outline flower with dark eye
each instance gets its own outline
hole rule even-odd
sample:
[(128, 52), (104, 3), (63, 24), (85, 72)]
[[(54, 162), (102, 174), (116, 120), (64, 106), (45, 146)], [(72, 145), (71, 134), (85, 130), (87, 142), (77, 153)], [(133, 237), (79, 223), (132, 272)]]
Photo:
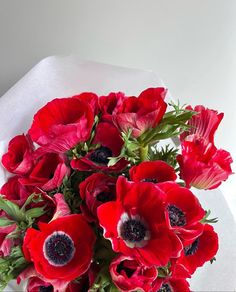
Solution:
[(169, 229), (165, 214), (163, 199), (165, 195), (161, 189), (155, 184), (148, 182), (138, 182), (136, 183), (127, 181), (124, 177), (120, 176), (117, 182), (117, 197), (115, 201), (105, 203), (98, 207), (98, 216), (99, 222), (104, 230), (104, 237), (110, 240), (114, 251), (131, 257), (138, 260), (141, 264), (149, 267), (154, 265), (161, 266), (165, 266), (171, 258), (179, 256), (182, 249), (182, 243), (175, 233)]
[(64, 281), (70, 281), (78, 277), (86, 272), (90, 266), (93, 250), (93, 246), (95, 242), (95, 236), (91, 228), (81, 215), (76, 214), (74, 215), (70, 215), (55, 219), (48, 224), (40, 222), (38, 225), (40, 230), (36, 230), (32, 228), (28, 229), (25, 236), (23, 246), (23, 251), (26, 259), (33, 262), (36, 270), (38, 273), (48, 279), (58, 279)]

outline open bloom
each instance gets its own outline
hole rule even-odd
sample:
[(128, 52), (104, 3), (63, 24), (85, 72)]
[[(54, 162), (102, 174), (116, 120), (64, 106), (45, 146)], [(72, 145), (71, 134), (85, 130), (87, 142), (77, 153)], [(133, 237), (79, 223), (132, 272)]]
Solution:
[(172, 181), (176, 180), (177, 176), (176, 177), (175, 169), (164, 161), (159, 160), (157, 161), (146, 161), (142, 162), (138, 165), (133, 166), (130, 170), (130, 176), (131, 180), (135, 182), (142, 181), (157, 183), (163, 182), (166, 181)]
[(186, 107), (186, 109), (192, 110), (198, 113), (197, 114), (192, 116), (192, 118), (188, 121), (187, 125), (189, 125), (190, 129), (181, 134), (180, 138), (181, 140), (182, 141), (186, 139), (188, 140), (188, 136), (194, 135), (199, 138), (203, 138), (209, 142), (213, 143), (214, 141), (214, 135), (224, 115), (223, 113), (218, 113), (217, 111), (206, 108), (202, 105), (198, 105), (193, 108), (190, 106)]
[(127, 132), (130, 128), (132, 131), (132, 136), (136, 138), (143, 134), (146, 130), (150, 128), (154, 128), (161, 120), (166, 110), (167, 105), (164, 101), (165, 96), (167, 92), (165, 88), (150, 88), (145, 90), (137, 97), (132, 96), (125, 99), (119, 108), (117, 113), (113, 114), (113, 121), (122, 132)]
[(202, 233), (204, 225), (199, 222), (204, 216), (205, 212), (201, 206), (199, 201), (189, 189), (180, 186), (174, 182), (165, 182), (157, 185), (164, 191), (165, 195), (164, 203), (165, 201), (165, 212), (168, 224), (171, 229), (184, 241), (196, 238)]
[(156, 279), (158, 274), (156, 266), (148, 267), (144, 266), (135, 260), (130, 257), (121, 255), (117, 257), (111, 262), (110, 267), (110, 273), (114, 284), (118, 287), (120, 291), (142, 291), (146, 292), (151, 291), (152, 283)]
[(160, 266), (165, 266), (171, 257), (177, 257), (182, 249), (182, 244), (177, 236), (169, 229), (166, 221), (163, 200), (163, 191), (152, 183), (144, 182), (128, 182), (124, 177), (120, 176), (117, 182), (117, 197), (116, 201), (105, 203), (98, 208), (98, 216), (100, 224), (104, 229), (104, 237), (110, 239), (112, 243), (113, 250), (138, 260), (144, 265), (149, 266), (155, 265)]
[(205, 262), (209, 261), (214, 258), (218, 250), (218, 237), (212, 226), (208, 224), (206, 224), (204, 228), (203, 232), (199, 237), (185, 245), (182, 255), (178, 260), (178, 263), (183, 265), (189, 272), (191, 274), (193, 274), (198, 267), (202, 266)]
[(95, 173), (90, 176), (86, 178), (83, 182), (80, 183), (79, 187), (80, 191), (80, 195), (84, 203), (80, 206), (82, 211), (84, 215), (88, 221), (96, 221), (97, 217), (97, 208), (102, 204), (109, 201), (115, 200), (116, 196), (116, 178), (107, 175), (102, 173)]
[(27, 229), (23, 244), (23, 251), (26, 259), (33, 262), (37, 272), (47, 279), (54, 279), (66, 281), (71, 281), (78, 277), (87, 271), (90, 265), (95, 241), (95, 236), (92, 229), (84, 219), (82, 215), (76, 214), (62, 217), (54, 220), (47, 224), (45, 223), (39, 222), (39, 231), (32, 228)]
[(99, 145), (96, 149), (89, 151), (88, 154), (83, 157), (76, 159), (78, 158), (72, 160), (71, 163), (72, 168), (82, 171), (86, 171), (99, 170), (108, 172), (113, 171), (119, 171), (123, 169), (127, 165), (126, 160), (122, 159), (112, 166), (108, 166), (109, 161), (109, 157), (114, 157), (119, 156), (123, 145), (123, 141), (118, 130), (113, 124), (106, 122), (100, 122), (97, 126), (95, 131), (95, 135), (92, 144), (95, 145)]
[(230, 164), (232, 163), (232, 159), (230, 153), (222, 149), (217, 149), (212, 143), (208, 143), (205, 139), (192, 136), (191, 141), (186, 141), (182, 142), (181, 146), (182, 150), (182, 154), (177, 156), (177, 160), (180, 166), (180, 176), (185, 182), (187, 187), (193, 186), (199, 189), (213, 189), (219, 186), (223, 180), (224, 182), (232, 172)]
[(29, 133), (33, 141), (42, 146), (45, 151), (52, 152), (65, 152), (70, 149), (78, 143), (82, 141), (86, 141), (89, 137), (94, 118), (92, 110), (88, 103), (78, 98), (58, 98), (49, 102), (36, 113), (32, 124)]
[(24, 175), (28, 173), (32, 167), (33, 165), (33, 144), (29, 136), (25, 136), (23, 133), (23, 135), (19, 135), (14, 137), (9, 143), (8, 147), (8, 151), (2, 157), (2, 163), (3, 165), (9, 172), (20, 175)]

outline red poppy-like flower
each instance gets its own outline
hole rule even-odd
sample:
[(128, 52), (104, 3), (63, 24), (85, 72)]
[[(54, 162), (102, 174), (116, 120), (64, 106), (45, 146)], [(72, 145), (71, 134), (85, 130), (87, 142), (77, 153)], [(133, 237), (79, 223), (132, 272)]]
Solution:
[(81, 158), (72, 160), (71, 163), (72, 168), (83, 171), (101, 170), (104, 171), (119, 171), (123, 169), (128, 164), (123, 158), (114, 165), (108, 167), (109, 157), (115, 157), (119, 155), (121, 151), (123, 145), (123, 141), (121, 137), (119, 132), (115, 126), (109, 123), (105, 122), (100, 122), (97, 126), (94, 138), (92, 144), (95, 145), (99, 145), (95, 150), (91, 150), (87, 155)]
[(28, 292), (34, 291), (37, 292), (42, 292), (40, 291), (49, 292), (65, 292), (67, 287), (70, 282), (70, 281), (59, 279), (48, 279), (43, 276), (36, 271), (34, 266), (35, 265), (31, 264), (18, 275), (17, 280), (17, 284), (20, 284), (22, 280), (28, 280), (27, 291)]
[(59, 155), (55, 153), (47, 153), (38, 158), (37, 162), (36, 162), (34, 167), (27, 177), (20, 178), (19, 180), (21, 184), (28, 186), (36, 186), (40, 188), (45, 191), (50, 191), (60, 186), (65, 176), (70, 174), (70, 169), (66, 165), (63, 158)]
[(80, 192), (80, 196), (85, 203), (80, 206), (82, 211), (84, 215), (88, 221), (93, 221), (97, 219), (97, 208), (102, 204), (109, 201), (115, 200), (116, 196), (116, 178), (106, 175), (102, 173), (95, 173), (90, 176), (86, 178), (83, 182), (82, 181), (79, 186)]
[(136, 290), (146, 292), (151, 291), (152, 283), (156, 279), (158, 274), (156, 266), (148, 267), (144, 266), (137, 261), (128, 256), (121, 256), (123, 255), (117, 257), (111, 262), (110, 267), (110, 272), (113, 283), (117, 286), (117, 288), (121, 291), (127, 292), (136, 291)]
[(100, 224), (104, 230), (104, 237), (110, 239), (112, 243), (113, 250), (138, 260), (144, 265), (149, 266), (155, 265), (160, 266), (165, 266), (171, 257), (178, 257), (182, 248), (182, 244), (177, 236), (168, 227), (165, 216), (165, 211), (163, 202), (164, 192), (153, 183), (143, 182), (128, 182), (124, 177), (120, 176), (117, 182), (117, 199), (113, 202), (108, 202), (100, 206), (97, 211)]
[(49, 102), (36, 113), (31, 127), (29, 133), (33, 141), (44, 147), (44, 150), (50, 152), (65, 152), (70, 149), (78, 143), (82, 141), (85, 141), (89, 138), (94, 119), (93, 113), (90, 106), (84, 101), (78, 98), (58, 98)]
[(26, 290), (28, 292), (39, 292), (43, 291), (48, 292), (53, 292), (53, 286), (50, 282), (46, 282), (38, 277), (32, 277), (30, 278), (29, 278), (27, 283)]
[(122, 92), (114, 93), (113, 92), (106, 96), (100, 96), (99, 98), (98, 105), (99, 103), (99, 108), (102, 114), (102, 117), (101, 117), (103, 121), (112, 121), (112, 115), (116, 114), (124, 101), (127, 97)]
[(167, 181), (175, 181), (177, 177), (174, 168), (165, 162), (160, 160), (158, 161), (145, 161), (136, 166), (133, 166), (130, 170), (130, 176), (131, 180), (135, 182), (139, 182), (143, 181), (157, 183)]
[(85, 102), (91, 107), (92, 111), (95, 114), (93, 115), (97, 115), (98, 113), (98, 97), (95, 93), (89, 92), (84, 92), (78, 95), (73, 96), (72, 98), (75, 98), (81, 100)]
[(184, 247), (182, 255), (178, 261), (178, 263), (183, 265), (190, 273), (191, 274), (193, 274), (197, 268), (202, 266), (205, 262), (209, 261), (214, 258), (218, 250), (218, 236), (211, 225), (207, 224), (204, 227), (203, 233), (196, 239), (195, 240), (190, 242)]
[(213, 143), (214, 139), (214, 135), (224, 115), (223, 113), (219, 113), (215, 110), (208, 109), (201, 105), (199, 105), (194, 107), (194, 109), (190, 106), (186, 107), (186, 109), (191, 110), (192, 110), (198, 113), (198, 114), (192, 116), (192, 117), (187, 123), (190, 127), (190, 129), (181, 134), (180, 137), (181, 141), (182, 141), (187, 138), (188, 140), (187, 136), (192, 135), (196, 135), (196, 137), (203, 138), (207, 140), (209, 142)]
[(163, 116), (166, 110), (167, 105), (164, 101), (165, 96), (167, 92), (165, 88), (150, 88), (143, 91), (137, 98), (133, 96), (125, 99), (121, 105), (117, 113), (113, 115), (113, 121), (122, 132), (127, 132), (130, 128), (132, 131), (132, 136), (137, 138), (148, 129), (153, 128), (159, 123)]
[(165, 182), (157, 185), (165, 192), (165, 212), (168, 224), (171, 229), (184, 241), (193, 239), (198, 237), (202, 233), (204, 225), (199, 222), (205, 215), (204, 209), (201, 206), (199, 201), (189, 189), (180, 186), (174, 182)]
[(33, 159), (32, 155), (33, 151), (33, 145), (31, 140), (29, 136), (25, 136), (23, 133), (23, 135), (19, 135), (14, 137), (9, 143), (8, 148), (8, 152), (3, 155), (2, 158), (2, 163), (3, 165), (9, 172), (20, 175), (26, 175), (31, 169), (33, 165)]
[(205, 139), (200, 139), (194, 136), (191, 141), (186, 141), (182, 142), (181, 146), (182, 150), (182, 154), (177, 156), (177, 160), (180, 166), (180, 176), (185, 182), (187, 187), (193, 186), (199, 189), (213, 189), (217, 187), (224, 181), (225, 181), (232, 172), (230, 164), (232, 163), (232, 159), (230, 153), (222, 149), (218, 149), (211, 143), (207, 143)]
[(90, 265), (93, 251), (93, 247), (96, 239), (92, 229), (85, 220), (81, 214), (75, 214), (62, 217), (52, 221), (48, 224), (39, 222), (39, 231), (29, 227), (26, 233), (23, 244), (23, 251), (26, 259), (33, 262), (35, 267), (36, 271), (47, 279), (56, 279), (66, 281), (71, 281), (78, 277), (87, 271)]
[(23, 186), (19, 181), (20, 176), (12, 176), (14, 177), (10, 177), (6, 183), (1, 187), (0, 192), (6, 199), (15, 203), (19, 206), (22, 206), (30, 194), (33, 193), (33, 188), (29, 187)]

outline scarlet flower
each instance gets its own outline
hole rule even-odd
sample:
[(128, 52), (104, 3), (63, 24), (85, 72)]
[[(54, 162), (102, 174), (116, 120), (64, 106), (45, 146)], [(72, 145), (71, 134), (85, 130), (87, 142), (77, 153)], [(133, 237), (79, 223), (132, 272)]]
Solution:
[(158, 184), (158, 187), (164, 191), (165, 195), (165, 200), (164, 198), (165, 206), (165, 213), (168, 224), (171, 229), (184, 241), (193, 239), (198, 237), (202, 233), (204, 225), (199, 222), (205, 215), (204, 209), (201, 206), (199, 201), (194, 195), (191, 191), (186, 188), (180, 186), (174, 182), (166, 182)]
[(145, 161), (136, 166), (133, 166), (130, 170), (130, 177), (132, 181), (137, 182), (146, 181), (156, 183), (167, 181), (175, 181), (177, 177), (175, 173), (175, 171), (173, 167), (169, 165), (166, 162), (158, 160), (160, 161)]
[(110, 272), (113, 283), (117, 286), (117, 288), (121, 291), (127, 292), (136, 291), (136, 290), (146, 292), (151, 291), (152, 283), (156, 279), (158, 274), (156, 266), (148, 267), (144, 266), (137, 261), (128, 256), (121, 255), (117, 257), (111, 262), (110, 267)]
[[(0, 257), (4, 257), (9, 255), (13, 246), (17, 244), (16, 243), (14, 239), (12, 238), (7, 237), (8, 235), (16, 229), (16, 224), (10, 224), (12, 225), (5, 226), (1, 226), (0, 229)], [(1, 219), (1, 215), (0, 217)]]
[(90, 176), (86, 178), (83, 182), (80, 183), (79, 187), (80, 191), (80, 195), (84, 203), (80, 206), (82, 211), (84, 215), (88, 221), (93, 221), (97, 219), (97, 208), (102, 204), (109, 201), (115, 200), (116, 196), (116, 178), (106, 175), (102, 173), (95, 173)]
[(100, 112), (101, 110), (102, 116), (102, 120), (112, 122), (112, 115), (116, 114), (124, 101), (127, 97), (121, 92), (115, 93), (111, 92), (113, 93), (109, 93), (109, 95), (105, 96), (100, 96), (98, 101)]
[(201, 105), (199, 105), (194, 107), (194, 109), (190, 106), (186, 107), (186, 109), (192, 110), (198, 113), (198, 114), (192, 116), (192, 118), (186, 124), (190, 126), (189, 130), (186, 131), (180, 135), (181, 142), (182, 141), (186, 139), (188, 140), (188, 136), (194, 135), (199, 138), (203, 138), (209, 142), (213, 143), (214, 141), (214, 135), (224, 115), (223, 113), (218, 114), (218, 112), (214, 110), (208, 109)]
[(92, 110), (89, 104), (78, 98), (58, 98), (49, 102), (36, 113), (32, 124), (29, 133), (33, 141), (37, 143), (41, 146), (43, 146), (44, 151), (51, 152), (65, 152), (70, 149), (78, 143), (85, 141), (89, 138), (94, 119)]
[(38, 277), (32, 277), (28, 279), (26, 290), (28, 292), (39, 292), (43, 291), (48, 292), (53, 292), (54, 289), (53, 288), (52, 284), (50, 282), (46, 282)]
[(145, 266), (150, 266), (154, 265), (161, 266), (165, 266), (171, 257), (177, 257), (182, 249), (182, 244), (177, 236), (169, 229), (166, 221), (163, 200), (164, 194), (162, 190), (152, 183), (144, 182), (128, 182), (124, 177), (120, 176), (117, 182), (117, 197), (116, 201), (105, 203), (98, 208), (98, 216), (100, 224), (104, 230), (104, 237), (111, 240), (113, 250), (138, 260)]
[(65, 281), (69, 281), (73, 280), (86, 272), (90, 265), (93, 251), (93, 247), (96, 239), (92, 229), (80, 214), (75, 214), (62, 217), (52, 221), (48, 224), (39, 222), (39, 231), (32, 228), (27, 229), (23, 244), (23, 251), (26, 259), (33, 262), (36, 270), (38, 273), (47, 279), (55, 279)]
[(8, 148), (8, 152), (3, 155), (2, 158), (2, 163), (3, 165), (9, 172), (20, 175), (26, 175), (31, 169), (33, 165), (33, 159), (32, 155), (33, 151), (33, 146), (32, 142), (29, 137), (24, 135), (19, 135), (14, 137), (9, 143)]
[(189, 272), (191, 274), (193, 274), (197, 268), (203, 266), (205, 262), (210, 261), (216, 254), (218, 250), (218, 237), (212, 226), (208, 224), (205, 224), (203, 232), (199, 237), (194, 240), (190, 241), (184, 248), (182, 254), (182, 256), (178, 259), (178, 263), (183, 265)]
[(84, 92), (78, 95), (73, 96), (72, 98), (75, 98), (83, 101), (87, 103), (91, 108), (91, 109), (95, 116), (96, 115), (98, 114), (98, 97), (95, 93), (89, 92)]
[(70, 174), (70, 169), (66, 165), (63, 158), (59, 155), (55, 153), (47, 153), (39, 157), (34, 167), (31, 171), (27, 177), (20, 178), (19, 180), (22, 185), (31, 186), (36, 186), (40, 188), (45, 191), (50, 191), (60, 186), (65, 176)]
[(71, 160), (71, 164), (72, 168), (77, 170), (84, 171), (100, 170), (109, 172), (112, 171), (119, 171), (123, 169), (127, 164), (125, 160), (123, 159), (117, 162), (115, 165), (108, 167), (109, 157), (115, 157), (119, 155), (121, 151), (123, 145), (123, 141), (120, 136), (119, 132), (115, 126), (109, 123), (105, 122), (101, 122), (97, 125), (94, 138), (92, 142), (93, 145), (98, 145), (98, 147), (94, 150), (89, 151), (88, 154), (81, 158)]
[(187, 279), (171, 277), (166, 277), (168, 278), (158, 278), (158, 280), (156, 283), (155, 290), (152, 291), (163, 292), (173, 292), (171, 291), (178, 292), (188, 292), (192, 291), (189, 288), (189, 283), (185, 280)]
[(138, 137), (148, 129), (153, 128), (160, 122), (166, 110), (167, 105), (164, 101), (165, 96), (167, 91), (163, 88), (150, 88), (143, 91), (137, 98), (133, 96), (125, 99), (119, 108), (117, 113), (113, 115), (113, 121), (122, 132), (127, 132), (130, 128), (132, 131), (132, 136), (136, 138)]
[(182, 150), (182, 154), (177, 156), (177, 160), (180, 166), (180, 176), (185, 182), (187, 187), (193, 186), (199, 189), (213, 189), (217, 187), (224, 181), (225, 181), (232, 172), (230, 164), (232, 163), (232, 159), (229, 152), (222, 149), (217, 149), (212, 143), (208, 143), (206, 140), (197, 138), (196, 136), (192, 136), (191, 141), (186, 141), (182, 142), (181, 146)]
[(15, 203), (20, 206), (22, 206), (30, 194), (33, 193), (33, 189), (31, 187), (29, 188), (25, 186), (24, 186), (19, 182), (20, 176), (12, 176), (14, 177), (10, 177), (6, 183), (1, 187), (0, 192), (6, 199)]

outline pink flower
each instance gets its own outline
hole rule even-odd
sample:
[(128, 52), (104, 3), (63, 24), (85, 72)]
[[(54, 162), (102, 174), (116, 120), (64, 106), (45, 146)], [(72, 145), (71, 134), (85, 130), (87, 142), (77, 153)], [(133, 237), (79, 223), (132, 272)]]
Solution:
[(144, 266), (137, 261), (128, 256), (121, 255), (115, 258), (111, 263), (110, 268), (110, 272), (113, 283), (115, 284), (120, 291), (129, 292), (138, 290), (139, 291), (151, 291), (152, 283), (156, 279), (158, 274), (156, 266), (148, 267)]
[(13, 239), (11, 238), (7, 238), (7, 235), (14, 231), (16, 227), (16, 224), (12, 224), (4, 227), (0, 227), (0, 257), (4, 256), (8, 256), (10, 254), (11, 250), (11, 249), (14, 245), (15, 244)]
[(166, 93), (166, 89), (162, 88), (150, 88), (143, 91), (137, 98), (133, 96), (125, 99), (119, 109), (117, 113), (113, 115), (113, 121), (122, 132), (127, 132), (130, 128), (132, 131), (132, 136), (136, 138), (138, 137), (150, 128), (154, 128), (161, 120), (166, 110), (167, 105), (164, 100)]
[(55, 99), (49, 102), (36, 113), (31, 127), (29, 133), (33, 141), (42, 146), (44, 151), (51, 152), (65, 152), (73, 147), (78, 143), (85, 141), (89, 138), (94, 119), (91, 106), (86, 102), (81, 100), (80, 98), (63, 98), (59, 99)]
[(192, 117), (188, 122), (187, 124), (191, 127), (189, 130), (184, 132), (180, 137), (181, 141), (188, 138), (189, 135), (194, 135), (199, 138), (203, 138), (209, 142), (213, 143), (214, 139), (214, 135), (224, 115), (223, 113), (218, 114), (218, 112), (214, 110), (208, 109), (201, 105), (199, 105), (194, 107), (194, 109), (190, 106), (189, 105), (186, 109), (192, 110), (198, 113), (198, 114), (192, 116)]
[(193, 135), (191, 141), (184, 141), (181, 145), (182, 150), (182, 154), (177, 156), (177, 160), (180, 166), (180, 176), (185, 182), (187, 187), (193, 186), (199, 189), (214, 189), (220, 185), (222, 181), (225, 181), (232, 172), (230, 164), (232, 163), (232, 159), (229, 152), (222, 149), (217, 149), (213, 144), (208, 142)]
[(32, 141), (31, 141), (29, 136), (25, 136), (23, 133), (23, 135), (19, 135), (14, 137), (9, 143), (8, 148), (8, 152), (6, 153), (2, 156), (2, 163), (3, 165), (9, 172), (20, 175), (24, 175), (28, 173), (31, 169), (33, 165), (32, 152), (33, 154), (33, 146)]
[(34, 167), (27, 177), (22, 177), (24, 178), (19, 179), (20, 183), (27, 186), (36, 186), (40, 188), (45, 191), (50, 191), (60, 186), (65, 176), (70, 174), (70, 169), (66, 165), (64, 161), (63, 157), (55, 153), (47, 153), (40, 157), (36, 163)]

